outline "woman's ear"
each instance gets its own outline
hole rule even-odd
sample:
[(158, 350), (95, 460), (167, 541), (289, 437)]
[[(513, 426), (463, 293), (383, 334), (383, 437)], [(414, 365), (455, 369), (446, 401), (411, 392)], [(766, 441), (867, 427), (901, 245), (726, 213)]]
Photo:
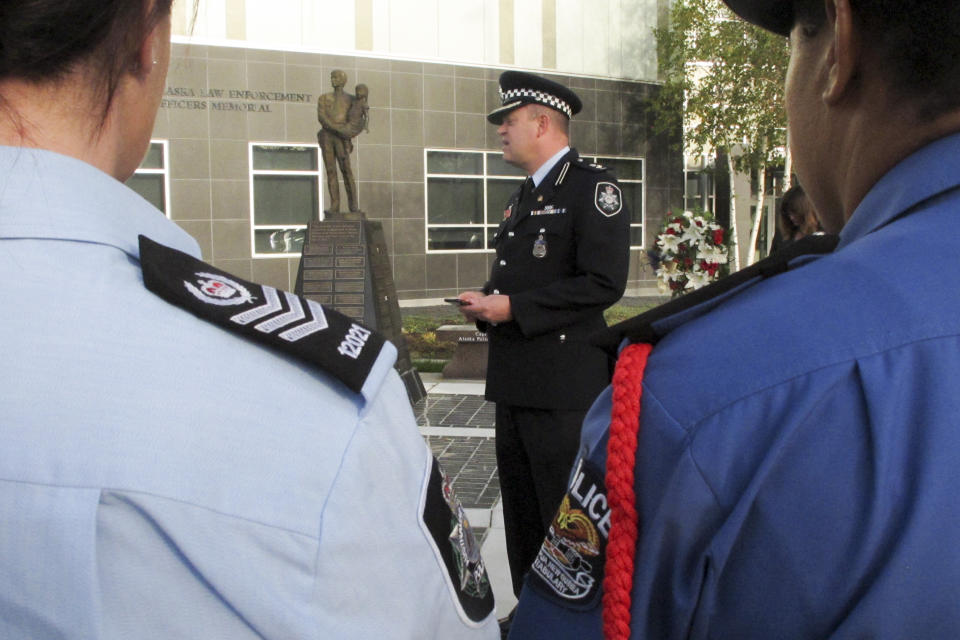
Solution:
[(161, 61), (161, 55), (163, 51), (163, 44), (161, 38), (170, 36), (163, 31), (163, 20), (157, 22), (153, 27), (146, 35), (135, 53), (134, 64), (132, 71), (133, 75), (139, 80), (144, 80)]

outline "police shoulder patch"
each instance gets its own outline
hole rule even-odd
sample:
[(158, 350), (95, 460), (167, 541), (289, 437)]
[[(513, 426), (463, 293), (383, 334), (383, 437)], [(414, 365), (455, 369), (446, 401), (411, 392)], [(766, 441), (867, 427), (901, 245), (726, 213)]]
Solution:
[(597, 606), (601, 596), (607, 541), (610, 529), (611, 515), (602, 473), (580, 458), (573, 474), (570, 486), (549, 528), (543, 544), (528, 573), (528, 583), (547, 598), (565, 607), (578, 610), (586, 610)]
[(318, 303), (275, 288), (246, 281), (219, 270), (187, 254), (159, 244), (140, 234), (140, 257), (144, 281), (147, 288), (171, 304), (185, 308), (200, 318), (315, 365), (339, 379), (351, 390), (359, 393), (385, 342), (383, 337), (340, 313), (323, 307)]
[(424, 486), (420, 508), (422, 526), (429, 535), (435, 553), (446, 572), (447, 584), (453, 594), (455, 604), (464, 622), (473, 626), (482, 622), (494, 611), (494, 599), (488, 576), (480, 552), (480, 546), (471, 528), (464, 509), (454, 493), (450, 479), (444, 475), (437, 460), (433, 457)]
[(608, 217), (618, 214), (623, 209), (622, 196), (620, 189), (615, 183), (611, 182), (603, 181), (596, 183), (594, 204), (599, 212)]

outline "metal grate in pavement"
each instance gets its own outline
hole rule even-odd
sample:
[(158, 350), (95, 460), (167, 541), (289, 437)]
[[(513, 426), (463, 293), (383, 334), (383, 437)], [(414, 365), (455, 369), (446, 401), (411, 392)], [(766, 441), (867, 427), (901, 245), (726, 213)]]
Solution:
[(460, 427), (493, 428), (495, 421), (495, 411), (494, 404), (485, 400), (482, 396), (470, 395), (435, 394), (426, 396), (415, 405), (414, 410), (419, 426), (437, 426)]
[(492, 508), (499, 496), (499, 481), (497, 473), (493, 438), (471, 438), (428, 436), (427, 442), (434, 454), (438, 459), (444, 472), (450, 477), (457, 496), (465, 508)]
[[(495, 444), (492, 432), (494, 425), (494, 405), (475, 395), (432, 394), (419, 401), (413, 408), (419, 426), (430, 432), (425, 439), (444, 471), (452, 480), (454, 490), (465, 508), (491, 509), (499, 498), (499, 481), (496, 467)], [(477, 429), (477, 436), (462, 435), (465, 430)], [(444, 427), (455, 431), (457, 435), (444, 435)]]

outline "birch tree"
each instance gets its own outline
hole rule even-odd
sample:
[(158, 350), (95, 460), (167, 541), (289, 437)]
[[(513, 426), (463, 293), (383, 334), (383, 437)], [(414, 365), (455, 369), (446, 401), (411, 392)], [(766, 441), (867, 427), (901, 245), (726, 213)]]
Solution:
[[(783, 88), (789, 56), (788, 41), (736, 18), (720, 0), (674, 0), (668, 27), (655, 30), (663, 89), (651, 104), (657, 127), (662, 130), (678, 126), (677, 118), (683, 118), (684, 141), (689, 151), (697, 155), (723, 149), (728, 153), (731, 190), (731, 238), (738, 243), (743, 238), (735, 223), (737, 193), (733, 173), (741, 171), (757, 171), (760, 177), (757, 209), (752, 217), (748, 238), (747, 264), (753, 263), (763, 209), (765, 178), (768, 166), (781, 161), (786, 144), (786, 119), (783, 104)], [(734, 247), (734, 269), (739, 269), (739, 251)]]

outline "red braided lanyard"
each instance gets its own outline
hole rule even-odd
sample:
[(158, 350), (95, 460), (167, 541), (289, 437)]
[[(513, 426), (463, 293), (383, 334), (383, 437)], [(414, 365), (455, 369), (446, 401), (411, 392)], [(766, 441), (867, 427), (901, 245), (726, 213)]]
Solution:
[(627, 640), (630, 636), (631, 608), (631, 594), (638, 526), (634, 487), (634, 471), (638, 439), (640, 404), (644, 372), (652, 346), (644, 343), (630, 344), (620, 353), (613, 378), (613, 405), (607, 454), (606, 481), (608, 503), (611, 509), (611, 524), (606, 553), (603, 604), (603, 629), (605, 640)]

